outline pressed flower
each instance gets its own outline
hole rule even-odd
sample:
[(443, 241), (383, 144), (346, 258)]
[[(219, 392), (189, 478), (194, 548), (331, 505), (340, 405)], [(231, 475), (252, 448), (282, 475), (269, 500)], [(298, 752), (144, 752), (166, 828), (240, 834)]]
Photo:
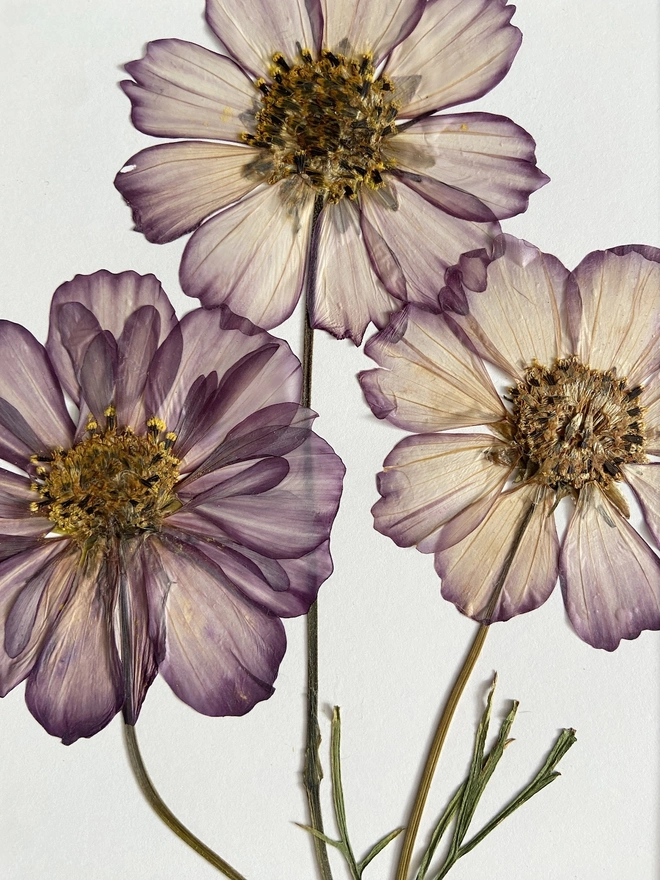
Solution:
[[(485, 285), (472, 290), (461, 271), (447, 273), (452, 285), (440, 293), (444, 316), (408, 306), (365, 349), (384, 368), (362, 373), (361, 384), (374, 414), (414, 433), (399, 443), (387, 458), (378, 482), (381, 498), (373, 508), (376, 528), (399, 544), (435, 554), (435, 568), (442, 580), (442, 593), (464, 613), (484, 623), (507, 619), (543, 604), (559, 579), (569, 617), (579, 636), (593, 646), (609, 650), (649, 629), (660, 629), (660, 558), (629, 522), (630, 489), (638, 500), (653, 542), (660, 545), (659, 467), (660, 439), (660, 251), (646, 246), (627, 246), (589, 254), (572, 273), (528, 243), (504, 235), (495, 244), (495, 257), (487, 266)], [(565, 534), (560, 542), (552, 513), (564, 497), (575, 505)], [(511, 383), (503, 397), (497, 393), (483, 360), (503, 371)], [(450, 433), (452, 429), (486, 425), (488, 433)]]
[(385, 4), (371, 0), (259, 0), (245, 5), (234, 0), (206, 0), (206, 19), (229, 53), (227, 57), (178, 39), (150, 42), (145, 57), (126, 66), (133, 79), (121, 84), (133, 104), (132, 122), (142, 132), (160, 137), (200, 138), (148, 148), (131, 158), (114, 182), (132, 209), (136, 227), (151, 241), (163, 243), (197, 229), (185, 248), (180, 273), (183, 290), (209, 307), (223, 303), (262, 326), (272, 329), (291, 314), (303, 288), (315, 210), (319, 210), (314, 247), (318, 261), (318, 282), (310, 306), (312, 325), (359, 343), (369, 321), (383, 327), (390, 313), (407, 301), (429, 304), (437, 292), (436, 279), (465, 252), (487, 246), (499, 229), (497, 221), (525, 210), (529, 195), (548, 180), (535, 166), (534, 140), (510, 119), (485, 113), (429, 115), (484, 95), (506, 75), (520, 44), (521, 33), (509, 23), (514, 9), (503, 0), (416, 0)]
[[(269, 696), (286, 646), (281, 618), (305, 614), (332, 568), (328, 539), (340, 496), (343, 466), (327, 444), (310, 430), (315, 414), (298, 405), (302, 369), (287, 345), (225, 309), (191, 311), (180, 322), (155, 277), (101, 272), (63, 284), (54, 295), (46, 348), (20, 325), (0, 321), (0, 454), (13, 468), (0, 468), (0, 695), (26, 679), (27, 706), (44, 728), (67, 743), (98, 732), (121, 709), (128, 723), (135, 723), (147, 690), (158, 671), (182, 700), (205, 715), (241, 715)], [(70, 416), (64, 395), (76, 406)]]

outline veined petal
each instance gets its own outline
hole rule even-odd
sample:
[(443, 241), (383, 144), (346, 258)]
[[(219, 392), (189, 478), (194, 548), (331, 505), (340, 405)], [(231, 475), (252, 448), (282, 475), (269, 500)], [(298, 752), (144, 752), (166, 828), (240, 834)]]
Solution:
[(277, 326), (292, 313), (302, 289), (311, 224), (313, 201), (310, 195), (305, 201), (287, 202), (283, 185), (262, 187), (206, 222), (195, 232), (185, 248), (180, 269), (181, 286), (187, 295), (199, 298), (203, 306), (210, 307), (225, 304), (238, 314), (267, 329)]
[(38, 500), (39, 496), (31, 487), (31, 481), (24, 476), (0, 468), (0, 536), (34, 536), (45, 535), (51, 530), (52, 524), (47, 518), (35, 515), (30, 509), (30, 504)]
[(658, 546), (660, 546), (660, 462), (645, 464), (627, 464), (620, 466), (624, 477), (633, 490), (640, 504), (646, 523)]
[(388, 536), (399, 546), (417, 545), (422, 552), (434, 552), (434, 534), (443, 526), (464, 509), (483, 498), (500, 492), (511, 469), (498, 463), (495, 453), (505, 445), (492, 435), (466, 434), (421, 434), (408, 437), (396, 445), (384, 462), (384, 471), (378, 475), (378, 490), (382, 497), (372, 508), (375, 529)]
[(401, 0), (397, 4), (385, 5), (378, 0), (321, 0), (324, 23), (324, 45), (331, 49), (347, 52), (355, 56), (366, 54), (372, 54), (376, 65), (397, 45), (411, 33), (419, 21), (426, 5), (425, 0)]
[(90, 737), (106, 726), (123, 705), (124, 695), (120, 664), (113, 632), (111, 599), (101, 560), (78, 568), (69, 599), (53, 624), (34, 667), (29, 676), (26, 688), (26, 702), (33, 715), (51, 735), (59, 736), (64, 744), (69, 744), (81, 737)]
[(475, 99), (487, 93), (502, 79), (509, 69), (520, 45), (522, 37), (520, 31), (509, 23), (515, 7), (506, 5), (506, 0), (429, 0), (421, 20), (411, 35), (394, 50), (387, 63), (385, 73), (395, 81), (415, 77), (420, 79), (417, 89), (401, 108), (400, 116), (414, 117)]
[(487, 266), (487, 286), (484, 292), (466, 291), (469, 309), (467, 315), (452, 315), (452, 319), (463, 329), (478, 353), (513, 377), (519, 379), (534, 359), (547, 366), (551, 366), (555, 359), (571, 354), (566, 325), (564, 293), (570, 273), (554, 256), (542, 253), (533, 245), (504, 234), (494, 245), (499, 256)]
[(452, 333), (442, 316), (429, 313), (415, 306), (407, 306), (395, 316), (388, 327), (368, 341), (364, 351), (385, 369), (361, 372), (359, 378), (368, 403), (377, 418), (385, 418), (406, 430), (424, 432), (495, 423), (504, 417), (506, 412), (482, 362)]
[(588, 483), (583, 489), (563, 542), (560, 564), (560, 578), (568, 615), (578, 635), (590, 645), (612, 651), (619, 645), (621, 639), (634, 639), (644, 630), (660, 630), (660, 559), (594, 483)]
[(254, 0), (248, 8), (239, 0), (206, 0), (206, 18), (209, 25), (235, 60), (256, 76), (261, 76), (268, 71), (275, 53), (281, 53), (290, 61), (297, 59), (299, 48), (315, 51), (319, 48), (322, 20), (319, 0), (281, 0), (275, 3), (264, 0)]
[(62, 391), (46, 351), (26, 329), (19, 325), (2, 320), (0, 324), (0, 362), (2, 366), (0, 373), (0, 457), (24, 469), (32, 454), (45, 453), (57, 446), (68, 447), (73, 437), (74, 427), (66, 409)]
[[(149, 322), (158, 329), (158, 345), (165, 339), (177, 322), (174, 310), (159, 282), (153, 275), (141, 276), (132, 271), (115, 274), (102, 270), (88, 276), (77, 275), (72, 281), (62, 284), (55, 293), (51, 305), (49, 331), (46, 347), (64, 388), (77, 405), (81, 402), (79, 376), (90, 342), (102, 331), (107, 331), (119, 341), (131, 316), (144, 306), (152, 306), (155, 312), (141, 313), (142, 319), (149, 318)], [(125, 336), (125, 343), (120, 347), (124, 359), (130, 347)], [(126, 369), (120, 365), (120, 374)]]
[(159, 557), (171, 583), (166, 608), (166, 654), (159, 670), (178, 697), (201, 713), (214, 716), (245, 714), (258, 702), (269, 697), (286, 645), (284, 630), (280, 620), (244, 597), (216, 565), (191, 545), (177, 542), (164, 535), (160, 541)]
[(534, 140), (527, 132), (505, 117), (484, 113), (467, 113), (428, 117), (418, 121), (387, 142), (387, 151), (399, 168), (422, 176), (419, 192), (424, 196), (424, 185), (429, 178), (476, 198), (492, 213), (492, 217), (479, 218), (463, 214), (470, 219), (502, 219), (513, 216), (526, 210), (530, 194), (548, 182), (549, 178), (536, 167)]
[(387, 322), (390, 313), (400, 308), (401, 302), (387, 292), (375, 273), (365, 245), (360, 227), (359, 210), (354, 203), (345, 198), (335, 205), (327, 205), (321, 214), (318, 250), (318, 264), (319, 268), (316, 292), (312, 306), (312, 326), (329, 331), (337, 338), (349, 337), (359, 347), (367, 325), (371, 322), (382, 328)]
[(435, 560), (436, 570), (442, 579), (442, 595), (457, 606), (461, 612), (483, 623), (502, 621), (537, 608), (547, 600), (557, 580), (559, 546), (554, 519), (551, 514), (554, 492), (533, 484), (527, 484), (502, 494), (479, 525), (460, 542), (436, 554)]
[(631, 385), (637, 385), (660, 368), (660, 346), (658, 340), (660, 329), (660, 262), (649, 260), (636, 251), (628, 251), (622, 255), (609, 251), (597, 251), (586, 256), (573, 273), (579, 291), (574, 291), (573, 302), (574, 315), (579, 315), (579, 324), (575, 322), (576, 352), (583, 362), (595, 369), (606, 370), (616, 368), (618, 375), (626, 377)]
[[(301, 382), (301, 366), (286, 343), (246, 322), (239, 322), (225, 307), (215, 310), (197, 309), (183, 317), (174, 341), (181, 345), (175, 371), (171, 372), (172, 356), (170, 340), (166, 340), (152, 362), (146, 390), (147, 405), (152, 413), (162, 418), (171, 431), (179, 423), (189, 390), (197, 378), (215, 372), (221, 384), (228, 375), (231, 381), (224, 383), (224, 405), (212, 424), (205, 424), (186, 454), (184, 471), (192, 470), (225, 438), (229, 431), (254, 412), (275, 404), (284, 404), (299, 399)], [(266, 349), (270, 356), (258, 362), (259, 370), (235, 369), (249, 355)]]
[[(69, 545), (67, 541), (35, 541), (32, 546), (0, 562), (0, 696), (4, 696), (28, 675), (34, 664), (46, 634), (61, 605), (66, 599), (72, 575), (74, 561), (68, 553)], [(36, 602), (24, 601), (22, 609), (13, 610), (25, 591), (30, 591), (32, 584), (37, 595), (33, 597)]]
[[(396, 196), (397, 208), (393, 209), (384, 203), (378, 191), (374, 193), (364, 188), (361, 193), (361, 204), (363, 215), (385, 241), (403, 271), (406, 288), (403, 298), (419, 303), (433, 309), (438, 309), (438, 293), (443, 286), (445, 270), (458, 261), (462, 253), (491, 246), (493, 238), (499, 231), (498, 223), (478, 223), (452, 216), (434, 205), (401, 181), (390, 178), (389, 186)], [(398, 289), (390, 289), (389, 267), (378, 265), (377, 255), (372, 252), (375, 268), (384, 285), (395, 295), (399, 295)]]
[(149, 43), (144, 58), (126, 64), (126, 70), (135, 81), (125, 81), (120, 84), (132, 103), (132, 120), (135, 127), (144, 133), (161, 137), (187, 138), (194, 137), (239, 141), (241, 133), (249, 130), (253, 125), (257, 93), (252, 83), (239, 66), (231, 60), (192, 43), (174, 39), (165, 39)]
[(148, 240), (157, 243), (169, 242), (197, 228), (205, 218), (241, 198), (256, 186), (255, 180), (248, 176), (246, 167), (258, 157), (257, 149), (236, 144), (221, 144), (202, 141), (159, 145), (142, 151), (129, 159), (125, 168), (115, 177), (115, 185), (131, 208), (136, 230), (143, 233)]

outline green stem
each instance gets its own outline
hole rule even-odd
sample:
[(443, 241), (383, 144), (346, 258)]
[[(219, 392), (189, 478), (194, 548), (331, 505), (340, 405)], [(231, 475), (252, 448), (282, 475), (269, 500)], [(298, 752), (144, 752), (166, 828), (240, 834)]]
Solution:
[(481, 623), (478, 629), (465, 661), (455, 681), (442, 713), (425, 765), (406, 829), (396, 875), (396, 880), (406, 880), (422, 815), (439, 758), (456, 708), (482, 649), (489, 626)]
[(245, 880), (245, 878), (194, 835), (182, 824), (166, 805), (151, 782), (142, 759), (133, 725), (125, 723), (124, 728), (125, 741), (132, 769), (141, 791), (150, 805), (162, 821), (185, 843), (230, 880)]
[[(307, 615), (307, 683), (306, 738), (303, 778), (308, 804), (310, 827), (319, 832), (324, 833), (320, 795), (320, 785), (322, 774), (319, 752), (321, 738), (318, 718), (318, 603), (314, 602)], [(313, 344), (314, 333), (311, 322), (316, 283), (318, 260), (318, 246), (323, 196), (317, 196), (314, 205), (306, 281), (305, 310), (302, 369), (303, 374), (301, 404), (306, 407), (311, 407)], [(313, 834), (316, 859), (322, 880), (333, 880), (325, 841)]]

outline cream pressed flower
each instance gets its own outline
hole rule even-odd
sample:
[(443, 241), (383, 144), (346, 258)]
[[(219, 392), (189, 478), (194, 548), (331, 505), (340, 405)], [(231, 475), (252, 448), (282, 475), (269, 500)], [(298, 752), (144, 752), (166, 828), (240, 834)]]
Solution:
[[(579, 636), (593, 646), (611, 650), (646, 629), (660, 629), (660, 558), (629, 522), (630, 489), (638, 501), (654, 544), (660, 545), (660, 383), (660, 251), (646, 246), (627, 246), (589, 254), (572, 273), (528, 243), (504, 235), (498, 240), (482, 286), (471, 290), (465, 273), (451, 272), (452, 285), (441, 292), (439, 301), (452, 309), (436, 315), (410, 305), (366, 345), (366, 352), (384, 368), (361, 374), (362, 387), (374, 413), (415, 434), (401, 441), (387, 458), (379, 482), (380, 499), (373, 509), (376, 528), (400, 544), (434, 554), (443, 594), (465, 614), (488, 624), (541, 606), (559, 579), (569, 617)], [(563, 498), (571, 499), (574, 510), (560, 542), (552, 513)], [(485, 360), (508, 375), (511, 384), (501, 398), (485, 367)], [(449, 433), (452, 429), (485, 425), (488, 433)]]

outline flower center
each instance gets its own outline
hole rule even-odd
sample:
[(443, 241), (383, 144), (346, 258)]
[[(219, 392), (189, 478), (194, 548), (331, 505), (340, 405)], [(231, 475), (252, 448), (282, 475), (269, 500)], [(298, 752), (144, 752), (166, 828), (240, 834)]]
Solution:
[(301, 63), (290, 66), (281, 54), (275, 54), (271, 71), (272, 83), (260, 79), (256, 84), (261, 92), (262, 106), (256, 116), (256, 134), (242, 134), (243, 141), (263, 150), (263, 155), (251, 165), (251, 170), (265, 177), (270, 185), (295, 174), (332, 203), (346, 196), (354, 198), (363, 184), (375, 189), (383, 186), (382, 173), (393, 166), (382, 154), (382, 142), (396, 132), (395, 120), (399, 106), (393, 102), (394, 85), (385, 77), (374, 78), (374, 67), (369, 54), (357, 59), (325, 51), (316, 62), (308, 50), (300, 50)]
[(181, 506), (173, 491), (179, 476), (179, 461), (170, 451), (176, 436), (167, 432), (162, 420), (153, 418), (148, 421), (146, 435), (136, 436), (130, 427), (117, 428), (113, 407), (106, 410), (106, 429), (100, 432), (95, 420), (89, 419), (86, 437), (68, 450), (55, 449), (47, 462), (42, 461), (37, 468), (35, 488), (41, 496), (41, 501), (33, 503), (32, 510), (48, 517), (56, 531), (86, 542), (158, 531), (163, 518)]
[(525, 371), (524, 379), (509, 391), (513, 400), (513, 440), (521, 455), (520, 467), (524, 478), (531, 478), (558, 491), (559, 495), (573, 493), (592, 480), (607, 490), (612, 488), (612, 482), (622, 480), (620, 465), (627, 463), (647, 461), (645, 446), (644, 408), (640, 404), (641, 386), (629, 388), (626, 379), (617, 377), (615, 370), (602, 371), (594, 370), (583, 364), (575, 357), (558, 360), (550, 369), (535, 362)]

